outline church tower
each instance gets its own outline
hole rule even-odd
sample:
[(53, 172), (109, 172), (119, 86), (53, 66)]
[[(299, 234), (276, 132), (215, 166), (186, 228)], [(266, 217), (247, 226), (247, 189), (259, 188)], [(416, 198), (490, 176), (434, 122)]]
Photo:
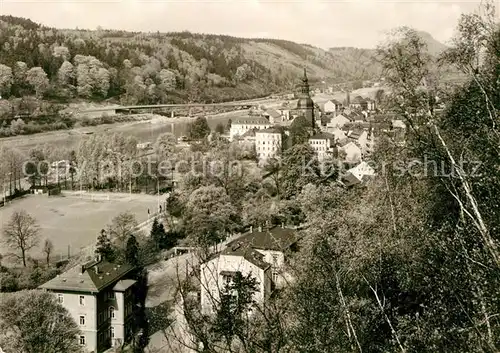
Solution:
[(305, 67), (304, 70), (304, 74), (300, 85), (299, 98), (297, 104), (297, 109), (300, 113), (299, 114), (303, 115), (311, 124), (312, 128), (315, 128), (314, 105), (314, 103), (310, 96), (308, 80)]

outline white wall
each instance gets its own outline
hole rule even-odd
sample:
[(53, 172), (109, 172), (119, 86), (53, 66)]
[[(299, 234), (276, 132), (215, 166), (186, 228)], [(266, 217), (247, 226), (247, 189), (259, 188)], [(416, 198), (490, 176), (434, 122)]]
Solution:
[(331, 150), (331, 146), (330, 141), (329, 139), (309, 139), (309, 144), (315, 151), (317, 155), (319, 161), (320, 161), (324, 160), (327, 155)]
[(361, 160), (362, 152), (360, 148), (353, 143), (351, 142), (344, 146), (342, 149), (346, 154), (345, 161), (350, 163), (354, 163), (361, 162)]
[(334, 128), (336, 127), (341, 128), (346, 124), (350, 122), (350, 120), (342, 115), (343, 114), (339, 114), (331, 119), (331, 120), (327, 125), (328, 128)]
[(257, 155), (260, 161), (264, 161), (269, 158), (274, 157), (278, 154), (281, 148), (281, 133), (260, 132), (256, 132), (255, 142), (256, 150)]
[[(87, 350), (92, 351), (97, 351), (97, 301), (95, 296), (83, 293), (73, 293), (55, 292), (56, 299), (59, 293), (63, 295), (63, 303), (60, 304), (65, 307), (71, 315), (82, 333), (74, 339), (79, 340), (80, 335), (85, 336), (86, 346)], [(85, 325), (80, 325), (80, 316), (85, 316)], [(84, 295), (84, 305), (80, 305), (79, 297)]]
[(220, 298), (219, 293), (224, 287), (220, 273), (223, 271), (230, 271), (234, 272), (239, 271), (244, 276), (250, 274), (258, 281), (259, 291), (253, 295), (257, 303), (262, 302), (269, 294), (267, 292), (270, 287), (269, 278), (263, 270), (245, 259), (241, 256), (225, 255), (221, 255), (200, 266), (201, 298), (201, 303), (202, 311), (207, 314), (213, 312), (214, 306), (218, 305)]

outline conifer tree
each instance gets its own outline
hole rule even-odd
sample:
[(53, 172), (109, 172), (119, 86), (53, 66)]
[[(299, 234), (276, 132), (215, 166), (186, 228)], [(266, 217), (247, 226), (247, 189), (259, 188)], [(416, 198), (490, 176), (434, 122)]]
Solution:
[(102, 229), (97, 239), (97, 242), (95, 251), (96, 255), (100, 255), (102, 259), (111, 262), (114, 260), (114, 251), (110, 240), (105, 230), (103, 229)]
[(138, 243), (135, 236), (132, 233), (127, 240), (125, 258), (126, 256), (126, 262), (131, 265), (135, 267), (139, 265), (138, 255), (139, 249)]

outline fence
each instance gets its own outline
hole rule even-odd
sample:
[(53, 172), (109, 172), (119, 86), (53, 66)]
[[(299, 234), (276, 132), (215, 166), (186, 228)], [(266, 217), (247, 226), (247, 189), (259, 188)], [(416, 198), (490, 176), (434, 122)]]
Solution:
[(70, 197), (77, 198), (94, 201), (110, 201), (111, 197), (109, 193), (105, 193), (81, 191), (69, 191), (63, 190), (65, 191), (61, 191), (60, 195), (66, 197)]

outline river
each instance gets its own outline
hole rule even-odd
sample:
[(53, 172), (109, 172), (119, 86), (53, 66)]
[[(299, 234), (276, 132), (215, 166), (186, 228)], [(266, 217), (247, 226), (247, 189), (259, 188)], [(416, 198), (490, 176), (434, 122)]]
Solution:
[[(117, 133), (122, 133), (128, 136), (134, 136), (140, 142), (154, 142), (161, 133), (172, 132), (178, 137), (185, 135), (189, 124), (194, 121), (195, 118), (184, 117), (168, 118), (158, 116), (158, 119), (154, 119), (150, 121), (144, 121), (120, 123), (87, 127), (82, 127), (69, 130), (62, 130), (36, 134), (11, 137), (0, 139), (0, 146), (14, 147), (20, 151), (26, 153), (32, 148), (38, 146), (47, 144), (56, 148), (71, 149), (75, 149), (78, 145), (81, 139), (85, 137), (89, 133), (104, 133), (108, 134)], [(214, 115), (207, 115), (207, 120), (211, 129), (215, 128), (217, 124), (221, 123), (225, 125), (231, 119), (248, 115), (248, 111), (244, 110), (240, 110)]]

